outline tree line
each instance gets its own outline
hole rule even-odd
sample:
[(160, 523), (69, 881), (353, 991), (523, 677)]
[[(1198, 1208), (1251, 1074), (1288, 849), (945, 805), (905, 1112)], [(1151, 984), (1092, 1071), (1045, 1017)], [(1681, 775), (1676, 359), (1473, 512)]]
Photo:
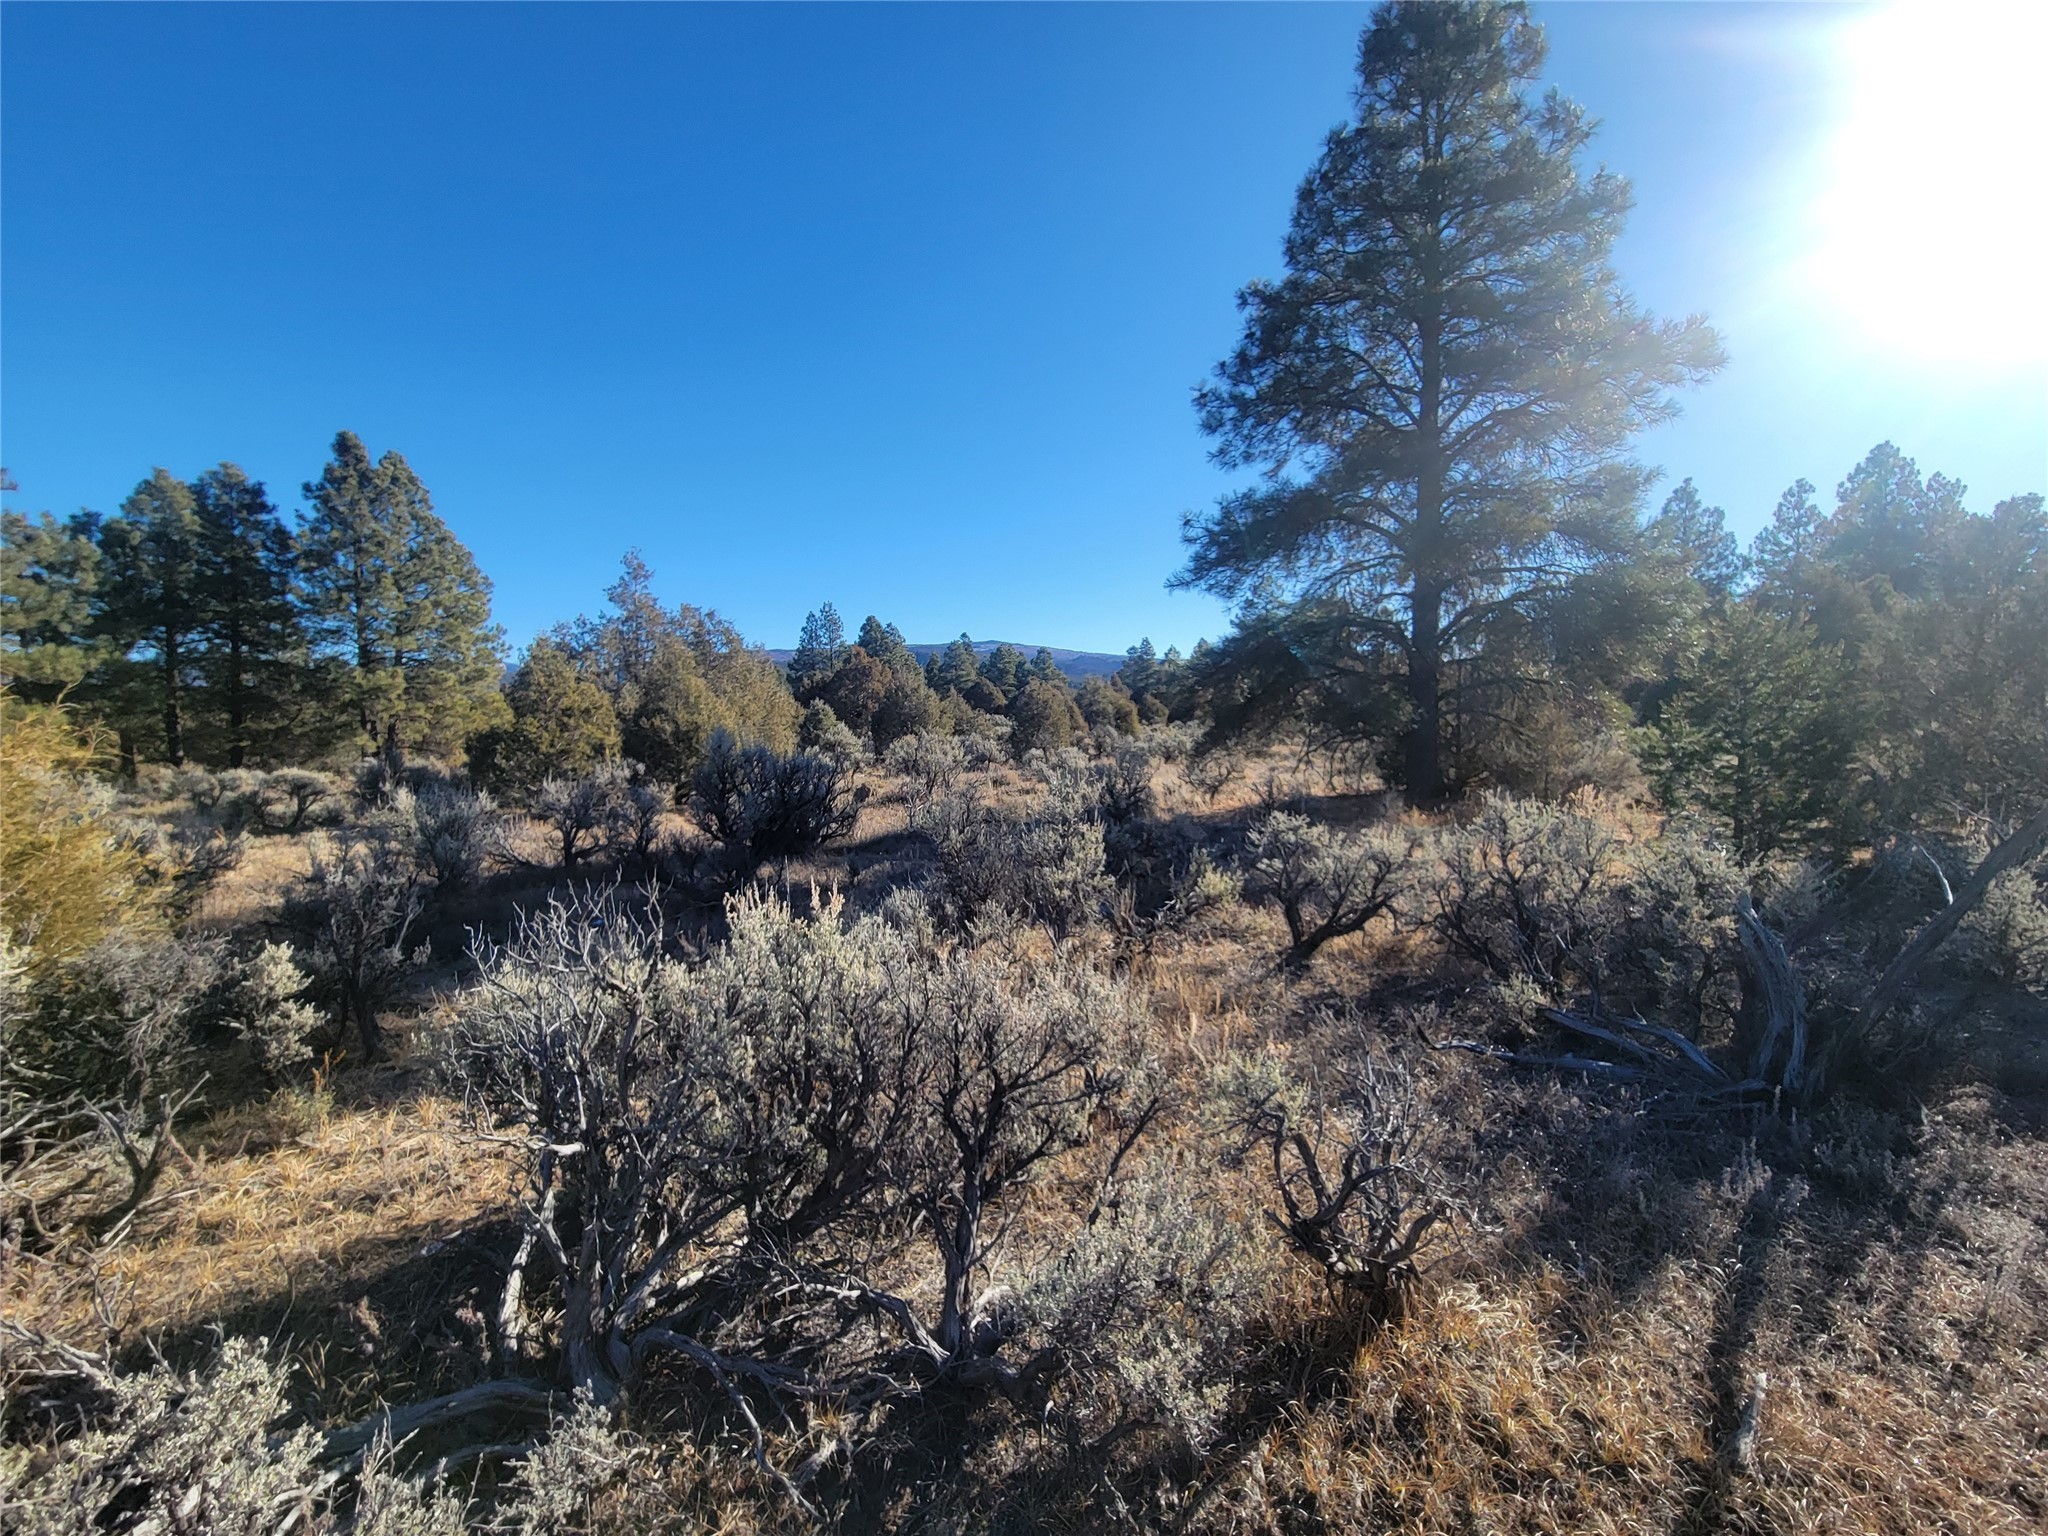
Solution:
[(469, 735), (501, 712), (502, 633), (490, 622), (490, 582), (440, 518), (422, 481), (396, 450), (373, 460), (358, 436), (342, 431), (320, 476), (303, 487), (309, 510), (287, 526), (263, 484), (227, 462), (185, 481), (160, 467), (134, 489), (114, 516), (0, 513), (0, 673), (9, 688), (32, 703), (67, 696), (117, 733), (123, 761), (210, 762), (234, 767), (319, 760), (347, 747), (458, 752)]

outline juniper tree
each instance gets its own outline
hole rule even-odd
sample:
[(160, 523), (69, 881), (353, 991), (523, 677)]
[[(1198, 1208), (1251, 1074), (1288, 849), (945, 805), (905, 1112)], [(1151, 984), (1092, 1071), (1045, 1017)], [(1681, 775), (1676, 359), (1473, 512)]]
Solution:
[(1643, 472), (1625, 456), (1631, 435), (1672, 415), (1671, 389), (1703, 378), (1720, 362), (1717, 342), (1702, 321), (1658, 322), (1635, 305), (1608, 262), (1631, 200), (1625, 180), (1578, 164), (1593, 130), (1583, 111), (1555, 94), (1531, 98), (1545, 56), (1542, 35), (1519, 3), (1422, 3), (1379, 6), (1360, 40), (1355, 120), (1334, 130), (1298, 195), (1285, 250), (1286, 277), (1243, 289), (1244, 337), (1196, 402), (1223, 466), (1264, 470), (1263, 479), (1186, 524), (1193, 556), (1177, 580), (1246, 604), (1247, 656), (1276, 663), (1341, 726), (1372, 730), (1393, 697), (1401, 770), (1411, 794), (1433, 800), (1446, 789), (1446, 707), (1457, 689), (1483, 681), (1486, 635), (1500, 626), (1539, 624), (1588, 569), (1619, 566), (1635, 545)]

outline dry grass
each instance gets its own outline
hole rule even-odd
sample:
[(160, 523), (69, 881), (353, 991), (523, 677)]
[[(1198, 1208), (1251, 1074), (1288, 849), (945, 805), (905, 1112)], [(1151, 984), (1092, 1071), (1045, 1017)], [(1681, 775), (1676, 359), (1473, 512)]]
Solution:
[[(835, 1526), (846, 1531), (1511, 1532), (2022, 1532), (2048, 1527), (2048, 1015), (2038, 1000), (1969, 1019), (1970, 1045), (1918, 1110), (1847, 1104), (1803, 1125), (1759, 1117), (1699, 1124), (1655, 1114), (1617, 1090), (1504, 1074), (1485, 1062), (1422, 1052), (1380, 1013), (1331, 1014), (1430, 964), (1422, 939), (1375, 929), (1329, 946), (1306, 977), (1277, 974), (1278, 918), (1237, 908), (1119, 959), (1150, 989), (1159, 1055), (1184, 1096), (1154, 1152), (1200, 1173), (1261, 1244), (1272, 1293), (1218, 1441), (1197, 1455), (1145, 1431), (1077, 1445), (1001, 1404), (898, 1427), (885, 1452), (838, 1487)], [(171, 1200), (100, 1265), (127, 1334), (197, 1349), (211, 1326), (288, 1338), (326, 1415), (455, 1385), (491, 1369), (474, 1308), (491, 1281), (489, 1223), (512, 1209), (507, 1166), (457, 1133), (454, 1109), (399, 1068), (336, 1077), (330, 1102), (302, 1093), (225, 1116), (187, 1140), (194, 1162), (171, 1177)], [(1432, 1113), (1435, 1156), (1466, 1193), (1472, 1213), (1441, 1247), (1422, 1302), (1397, 1324), (1376, 1327), (1346, 1308), (1257, 1218), (1266, 1201), (1257, 1166), (1233, 1167), (1200, 1105), (1211, 1071), (1233, 1052), (1284, 1051), (1305, 1064), (1377, 1033), (1378, 1047), (1414, 1057)], [(654, 1456), (613, 1502), (610, 1529), (754, 1531), (809, 1528), (760, 1483), (680, 1382), (674, 1398), (642, 1405)], [(786, 879), (877, 896), (924, 857), (899, 800), (877, 779), (853, 837), (828, 855), (791, 866)], [(290, 839), (266, 839), (199, 918), (220, 926), (263, 918), (304, 858)], [(45, 1269), (8, 1276), (7, 1308), (85, 1339), (97, 1325), (77, 1276)], [(1164, 769), (1161, 799), (1219, 825), (1257, 806), (1259, 776), (1282, 760), (1257, 765), (1211, 805)], [(1734, 1467), (1729, 1442), (1756, 1377), (1767, 1377), (1753, 1462)], [(1036, 792), (1026, 776), (1004, 769), (981, 792), (1002, 804)], [(1020, 1246), (1061, 1229), (1068, 1213), (1051, 1205), (1020, 1226)], [(1319, 803), (1364, 816), (1384, 808), (1348, 797)]]

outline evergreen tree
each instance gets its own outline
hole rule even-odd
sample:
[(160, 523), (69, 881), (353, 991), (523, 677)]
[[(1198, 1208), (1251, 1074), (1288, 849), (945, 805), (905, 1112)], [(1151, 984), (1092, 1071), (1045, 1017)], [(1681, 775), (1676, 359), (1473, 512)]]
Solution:
[(1665, 804), (1700, 808), (1720, 822), (1745, 860), (1824, 843), (1841, 819), (1847, 772), (1860, 735), (1839, 649), (1821, 640), (1809, 622), (1780, 615), (1752, 601), (1728, 605), (1710, 620), (1700, 652), (1654, 722), (1647, 757)]
[(116, 715), (128, 715), (136, 706), (131, 701), (145, 689), (161, 727), (164, 755), (172, 765), (183, 765), (187, 752), (186, 732), (191, 696), (198, 686), (205, 613), (200, 587), (202, 535), (191, 487), (160, 467), (127, 498), (118, 517), (106, 521), (97, 529), (102, 568), (98, 602), (100, 630), (123, 659), (140, 650), (140, 674), (123, 668), (102, 696)]
[(1815, 486), (1803, 477), (1782, 493), (1776, 505), (1771, 522), (1753, 538), (1749, 559), (1761, 578), (1764, 589), (1795, 590), (1805, 570), (1818, 558), (1822, 550), (1821, 515), (1813, 497)]
[(922, 677), (922, 670), (899, 629), (893, 624), (883, 624), (875, 615), (869, 615), (863, 622), (856, 641), (857, 646), (898, 676), (906, 677), (914, 671)]
[(490, 583), (433, 510), (427, 490), (400, 454), (390, 450), (374, 463), (355, 434), (342, 432), (320, 479), (303, 488), (312, 508), (300, 533), (301, 572), (309, 620), (316, 640), (348, 663), (352, 710), (365, 739), (373, 746), (423, 745), (444, 749), (487, 724), (499, 704), (497, 681), (503, 643), (489, 616)]
[(826, 682), (819, 695), (842, 723), (857, 734), (867, 734), (872, 728), (875, 717), (896, 677), (888, 667), (868, 653), (864, 646), (855, 644), (840, 667)]
[(653, 592), (653, 573), (636, 551), (625, 556), (621, 577), (607, 591), (607, 609), (596, 618), (582, 617), (555, 630), (555, 643), (611, 700), (624, 753), (665, 783), (682, 784), (694, 773), (713, 734), (724, 729), (742, 744), (762, 744), (784, 753), (793, 748), (802, 711), (767, 653), (747, 645), (737, 629), (714, 612), (685, 605), (667, 611)]
[(1325, 713), (1350, 712), (1365, 729), (1388, 712), (1364, 696), (1391, 684), (1401, 692), (1400, 767), (1410, 793), (1429, 801), (1444, 792), (1447, 691), (1488, 679), (1484, 637), (1508, 620), (1537, 624), (1583, 572), (1622, 566), (1639, 541), (1635, 509), (1645, 476), (1624, 454), (1632, 434), (1673, 414), (1669, 392), (1718, 366), (1718, 345), (1702, 322), (1657, 323), (1635, 307), (1608, 263), (1630, 201), (1626, 182), (1603, 170), (1583, 176), (1577, 164), (1592, 132), (1582, 111), (1557, 97), (1529, 98), (1545, 57), (1541, 33), (1518, 3), (1403, 3), (1378, 7), (1360, 42), (1356, 121), (1334, 130), (1296, 202), (1283, 280), (1243, 290), (1244, 339), (1197, 401), (1225, 467), (1262, 467), (1266, 478), (1188, 525), (1192, 559), (1178, 580), (1246, 604), (1248, 652), (1285, 658), (1318, 686)]
[(932, 691), (942, 697), (950, 692), (965, 693), (979, 677), (979, 661), (970, 637), (964, 631), (960, 637), (934, 656), (927, 670), (927, 680)]
[(1690, 579), (1709, 594), (1728, 594), (1744, 577), (1745, 565), (1734, 536), (1726, 530), (1724, 509), (1704, 505), (1690, 477), (1673, 489), (1649, 527), (1651, 545), (1671, 555)]
[(1048, 648), (1040, 647), (1035, 653), (1027, 669), (1026, 676), (1029, 681), (1043, 682), (1065, 689), (1067, 685), (1066, 676)]
[(1033, 750), (1053, 751), (1072, 745), (1084, 727), (1069, 692), (1063, 684), (1034, 678), (1010, 702), (1009, 717), (1012, 722), (1011, 750), (1020, 759)]
[(814, 697), (818, 688), (844, 661), (847, 649), (842, 621), (833, 604), (826, 602), (806, 616), (795, 652), (787, 668), (787, 681), (792, 694), (801, 701)]
[(544, 637), (534, 643), (504, 691), (510, 720), (479, 732), (470, 742), (470, 767), (479, 781), (496, 788), (531, 793), (550, 775), (575, 777), (618, 754), (621, 739), (609, 698), (600, 688), (579, 673), (559, 647)]
[[(85, 678), (104, 658), (103, 650), (90, 640), (91, 604), (98, 576), (99, 554), (85, 526), (61, 523), (46, 511), (31, 517), (10, 509), (0, 512), (0, 684), (30, 702), (48, 702)], [(15, 491), (17, 485), (0, 471), (0, 489)]]
[(1014, 647), (1006, 643), (997, 645), (982, 659), (979, 670), (983, 678), (1007, 697), (1015, 693), (1026, 680), (1027, 665), (1024, 656)]
[(233, 464), (225, 463), (200, 475), (191, 487), (199, 529), (198, 584), (206, 653), (201, 664), (208, 691), (208, 713), (218, 717), (225, 727), (225, 757), (230, 767), (245, 767), (252, 743), (264, 740), (278, 719), (295, 678), (304, 680), (306, 659), (293, 595), (294, 543), (261, 485)]

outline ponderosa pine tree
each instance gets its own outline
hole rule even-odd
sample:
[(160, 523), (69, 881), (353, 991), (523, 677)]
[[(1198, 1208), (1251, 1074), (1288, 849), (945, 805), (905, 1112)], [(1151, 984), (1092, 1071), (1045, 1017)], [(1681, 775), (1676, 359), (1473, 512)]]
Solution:
[(1671, 491), (1648, 529), (1651, 546), (1668, 553), (1705, 594), (1726, 595), (1741, 582), (1746, 568), (1735, 537), (1726, 530), (1723, 508), (1705, 505), (1689, 477)]
[(792, 694), (800, 701), (812, 700), (824, 682), (844, 661), (847, 649), (843, 623), (833, 604), (826, 602), (806, 616), (795, 651), (787, 667), (787, 681)]
[(1027, 662), (1014, 646), (1004, 643), (997, 645), (982, 659), (979, 670), (983, 679), (1002, 692), (1006, 698), (1021, 688), (1026, 680)]
[[(0, 512), (0, 684), (27, 701), (48, 702), (79, 682), (102, 660), (103, 650), (90, 639), (91, 603), (98, 578), (99, 554), (87, 529), (77, 522), (61, 523), (46, 511), (32, 517), (10, 509)], [(15, 491), (17, 485), (0, 471), (0, 490)]]
[(933, 656), (926, 670), (926, 680), (933, 692), (942, 697), (950, 692), (964, 693), (979, 676), (979, 661), (970, 637), (964, 632), (955, 641)]
[(922, 670), (899, 628), (893, 624), (885, 624), (872, 614), (864, 620), (856, 639), (856, 644), (875, 660), (890, 668), (894, 674), (907, 677), (913, 670), (922, 678)]
[(245, 767), (252, 744), (262, 741), (305, 671), (307, 659), (293, 591), (295, 544), (259, 481), (251, 480), (236, 464), (224, 463), (200, 475), (191, 486), (199, 532), (198, 575), (201, 622), (206, 648), (201, 667), (208, 691), (208, 714), (217, 715), (224, 728), (226, 762), (233, 768)]
[(200, 587), (202, 534), (191, 487), (160, 467), (124, 501), (121, 513), (98, 527), (101, 573), (97, 602), (99, 630), (123, 659), (138, 651), (132, 668), (114, 664), (121, 676), (110, 680), (105, 695), (114, 715), (128, 714), (128, 700), (146, 696), (161, 726), (165, 759), (175, 766), (186, 762), (188, 701), (200, 682), (199, 664), (205, 625), (205, 606)]
[(490, 622), (490, 584), (433, 509), (427, 489), (400, 454), (390, 450), (374, 463), (355, 434), (342, 432), (321, 477), (303, 487), (312, 509), (300, 530), (301, 569), (306, 608), (316, 641), (348, 662), (352, 711), (367, 742), (374, 747), (421, 745), (449, 748), (489, 722), (500, 706), (497, 688), (503, 641)]
[(1657, 322), (1634, 304), (1608, 262), (1631, 198), (1621, 177), (1578, 167), (1593, 128), (1581, 110), (1555, 95), (1531, 99), (1544, 57), (1542, 34), (1519, 3), (1400, 3), (1378, 8), (1360, 40), (1355, 121), (1334, 131), (1299, 194), (1285, 249), (1287, 277), (1243, 289), (1244, 339), (1196, 401), (1225, 467), (1264, 469), (1265, 479), (1186, 525), (1193, 556), (1178, 579), (1242, 603), (1246, 656), (1293, 674), (1253, 681), (1299, 700), (1306, 693), (1364, 733), (1397, 718), (1400, 770), (1411, 795), (1430, 801), (1445, 792), (1444, 729), (1448, 691), (1485, 683), (1485, 635), (1505, 621), (1539, 625), (1589, 568), (1620, 566), (1637, 544), (1643, 471), (1625, 456), (1632, 434), (1673, 414), (1672, 389), (1705, 378), (1721, 361), (1716, 339), (1702, 321)]

